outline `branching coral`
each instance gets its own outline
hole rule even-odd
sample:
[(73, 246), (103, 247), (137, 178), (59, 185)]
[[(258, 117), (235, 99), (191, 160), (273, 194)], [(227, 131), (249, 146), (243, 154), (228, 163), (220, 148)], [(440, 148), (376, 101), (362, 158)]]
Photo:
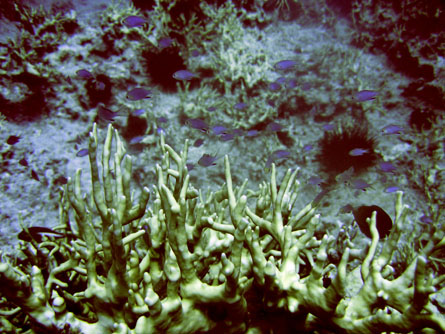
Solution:
[[(320, 222), (314, 202), (299, 210), (295, 208), (299, 187), (296, 171), (288, 170), (279, 185), (274, 164), (269, 182), (263, 184), (257, 192), (245, 191), (247, 180), (239, 187), (233, 186), (229, 158), (224, 158), (225, 184), (206, 198), (190, 184), (186, 166), (188, 142), (179, 154), (161, 138), (162, 163), (156, 166), (157, 183), (154, 187), (154, 200), (149, 203), (150, 189), (143, 188), (137, 201), (130, 187), (132, 161), (117, 133), (109, 126), (102, 157), (102, 172), (97, 161), (98, 148), (96, 125), (89, 138), (89, 154), (93, 189), (89, 196), (82, 195), (80, 169), (63, 191), (60, 206), (60, 226), (56, 229), (65, 233), (64, 238), (49, 238), (40, 243), (35, 239), (20, 247), (20, 253), (15, 257), (3, 257), (0, 266), (0, 292), (10, 304), (2, 304), (3, 323), (16, 324), (14, 316), (18, 313), (27, 314), (36, 328), (61, 332), (86, 333), (249, 333), (278, 331), (281, 324), (259, 320), (258, 312), (279, 313), (287, 320), (288, 329), (305, 333), (316, 331), (347, 333), (405, 332), (430, 327), (440, 332), (445, 331), (445, 319), (435, 311), (429, 297), (443, 287), (445, 278), (427, 270), (427, 259), (434, 250), (445, 245), (444, 230), (436, 230), (428, 246), (413, 254), (404, 271), (396, 274), (391, 269), (393, 254), (400, 239), (407, 212), (402, 202), (402, 192), (397, 193), (395, 228), (381, 245), (376, 228), (376, 213), (369, 220), (372, 242), (359, 266), (361, 274), (361, 288), (350, 296), (346, 292), (348, 284), (353, 278), (347, 269), (350, 251), (347, 247), (337, 266), (327, 260), (327, 252), (334, 238), (327, 234), (317, 238), (315, 231)], [(324, 282), (326, 274), (333, 278), (331, 284)], [(251, 210), (249, 198), (257, 201)], [(116, 144), (112, 160), (113, 134)], [(8, 311), (7, 306), (20, 308)]]

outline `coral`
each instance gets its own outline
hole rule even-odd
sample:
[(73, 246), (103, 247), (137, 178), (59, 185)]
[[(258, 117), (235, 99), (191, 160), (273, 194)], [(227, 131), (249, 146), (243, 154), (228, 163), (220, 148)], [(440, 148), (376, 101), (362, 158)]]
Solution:
[(445, 246), (445, 230), (436, 228), (426, 244), (417, 250), (411, 249), (403, 270), (394, 272), (392, 258), (402, 235), (408, 211), (402, 200), (402, 191), (396, 194), (394, 227), (386, 239), (380, 242), (376, 226), (376, 212), (368, 219), (372, 240), (355, 269), (360, 271), (359, 289), (351, 290), (349, 286), (355, 280), (348, 255), (357, 247), (349, 242), (336, 265), (330, 262), (327, 255), (335, 238), (325, 232), (315, 233), (322, 222), (314, 202), (299, 210), (295, 207), (300, 184), (296, 178), (298, 170), (288, 170), (279, 185), (274, 164), (272, 164), (270, 181), (263, 183), (258, 191), (246, 190), (247, 180), (239, 187), (233, 186), (229, 157), (224, 158), (225, 185), (206, 197), (191, 185), (186, 165), (188, 141), (179, 154), (161, 138), (162, 163), (156, 166), (157, 182), (151, 193), (148, 187), (141, 189), (138, 200), (130, 186), (132, 161), (118, 135), (110, 124), (102, 153), (102, 172), (97, 161), (99, 152), (96, 125), (89, 136), (89, 153), (92, 180), (91, 193), (83, 196), (80, 169), (61, 192), (60, 223), (56, 230), (65, 234), (62, 238), (46, 237), (41, 243), (34, 239), (20, 246), (17, 256), (3, 256), (0, 265), (0, 291), (3, 299), (0, 325), (4, 331), (23, 328), (23, 322), (37, 331), (72, 333), (240, 333), (285, 332), (311, 333), (315, 332), (356, 333), (406, 332), (429, 327), (439, 332), (445, 331), (445, 320), (430, 301), (444, 285), (445, 276), (428, 269), (428, 258)]
[(443, 1), (435, 0), (426, 2), (422, 1), (381, 1), (367, 0), (365, 1), (354, 1), (352, 12), (352, 20), (357, 29), (357, 34), (354, 42), (361, 47), (374, 48), (381, 50), (387, 54), (389, 59), (395, 68), (411, 77), (422, 78), (427, 81), (434, 80), (434, 69), (436, 57), (444, 53), (444, 33), (440, 22), (444, 22), (445, 8)]
[(5, 106), (1, 112), (9, 119), (31, 119), (47, 112), (45, 99), (54, 94), (54, 89), (51, 84), (60, 82), (60, 77), (55, 69), (48, 65), (48, 62), (44, 60), (44, 56), (54, 51), (66, 40), (67, 36), (73, 33), (78, 27), (76, 13), (72, 11), (65, 13), (53, 13), (44, 11), (42, 7), (38, 9), (31, 9), (15, 3), (16, 18), (20, 32), (19, 36), (15, 39), (9, 39), (7, 43), (0, 43), (0, 69), (2, 93), (0, 98)]

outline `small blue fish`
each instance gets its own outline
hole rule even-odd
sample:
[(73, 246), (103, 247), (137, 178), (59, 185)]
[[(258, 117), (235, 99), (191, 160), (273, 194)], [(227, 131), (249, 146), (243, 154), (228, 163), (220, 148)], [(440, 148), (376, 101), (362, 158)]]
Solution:
[(214, 106), (212, 106), (206, 109), (211, 112), (212, 112), (216, 110), (216, 107)]
[(198, 163), (200, 166), (207, 167), (212, 166), (217, 164), (213, 163), (218, 159), (216, 156), (212, 156), (208, 154), (203, 154), (203, 156), (199, 159)]
[(160, 116), (162, 117), (157, 118), (158, 122), (163, 123), (167, 123), (168, 121), (169, 120), (165, 117)]
[(297, 62), (293, 60), (282, 60), (278, 62), (274, 65), (275, 70), (289, 70), (296, 66)]
[(313, 149), (313, 145), (307, 144), (309, 145), (305, 145), (303, 148), (304, 151), (308, 152), (312, 150)]
[(79, 77), (85, 79), (91, 78), (93, 76), (89, 71), (84, 69), (79, 69), (81, 70), (76, 71), (76, 73), (78, 76)]
[(367, 101), (375, 99), (375, 97), (379, 94), (375, 91), (369, 90), (363, 90), (358, 92), (357, 92), (355, 96), (358, 101), (361, 102)]
[(343, 183), (349, 181), (354, 173), (354, 167), (350, 167), (350, 168), (343, 172), (339, 174), (335, 177), (335, 180), (339, 183)]
[(224, 134), (227, 133), (227, 128), (224, 126), (220, 125), (216, 125), (212, 127), (212, 130), (213, 134), (218, 135)]
[(317, 176), (313, 176), (308, 179), (308, 184), (315, 185), (319, 185), (323, 183), (324, 181), (323, 179)]
[(392, 172), (396, 170), (396, 168), (392, 163), (388, 162), (381, 162), (379, 165), (381, 170), (384, 172)]
[(141, 142), (144, 138), (144, 136), (138, 136), (131, 138), (130, 143), (130, 144), (134, 145), (135, 144), (141, 143)]
[(86, 147), (85, 149), (83, 149), (79, 150), (76, 154), (76, 157), (83, 157), (87, 155), (88, 155), (89, 151)]
[(132, 115), (138, 117), (136, 116), (140, 116), (145, 113), (145, 109), (137, 109), (133, 111)]
[(275, 82), (281, 85), (286, 83), (286, 80), (288, 80), (284, 77), (280, 77), (276, 79)]
[(385, 191), (387, 193), (392, 193), (397, 191), (401, 189), (397, 186), (390, 186), (386, 188)]
[(234, 107), (234, 108), (238, 110), (242, 110), (246, 108), (247, 106), (247, 104), (243, 102), (239, 102), (235, 104)]
[(144, 17), (138, 16), (128, 16), (128, 17), (124, 19), (124, 23), (126, 26), (131, 28), (136, 27), (140, 27), (144, 26), (147, 22), (147, 21)]
[(225, 133), (221, 135), (220, 138), (221, 141), (226, 141), (233, 140), (235, 136), (233, 133)]
[(287, 83), (287, 87), (291, 89), (295, 88), (297, 85), (297, 81), (294, 79), (289, 79)]
[(179, 70), (172, 74), (173, 78), (177, 80), (188, 81), (198, 77), (197, 74), (191, 72), (187, 70)]
[(433, 222), (433, 220), (429, 217), (425, 215), (423, 215), (420, 217), (420, 221), (424, 223), (429, 224)]
[(197, 50), (192, 50), (191, 53), (192, 57), (198, 57), (200, 54), (201, 53)]
[(360, 148), (356, 148), (349, 151), (349, 155), (352, 156), (361, 156), (367, 153), (369, 153), (369, 150), (367, 149)]
[(242, 136), (244, 134), (244, 130), (240, 128), (236, 128), (238, 129), (234, 129), (232, 132), (234, 136)]
[(277, 82), (273, 82), (269, 84), (269, 90), (274, 91), (278, 91), (281, 87), (281, 85)]
[(150, 96), (152, 92), (151, 91), (144, 88), (138, 87), (133, 89), (127, 93), (127, 98), (132, 101), (136, 101), (141, 100), (146, 98), (150, 98)]
[(158, 41), (158, 45), (161, 49), (166, 48), (172, 45), (174, 40), (172, 38), (168, 37), (163, 37), (165, 38), (162, 38)]
[(400, 134), (403, 130), (404, 129), (397, 125), (388, 125), (382, 129), (383, 134), (385, 135)]
[(353, 211), (353, 208), (351, 204), (348, 204), (344, 205), (344, 206), (340, 208), (339, 213), (343, 214), (350, 213)]
[(193, 118), (195, 119), (187, 119), (186, 122), (189, 126), (195, 129), (197, 129), (203, 132), (208, 132), (209, 130), (209, 126), (204, 120), (197, 118)]
[(104, 120), (107, 121), (113, 122), (115, 117), (122, 116), (121, 113), (117, 112), (114, 112), (102, 106), (99, 106), (97, 110), (99, 117)]
[(333, 124), (325, 124), (324, 123), (323, 128), (325, 131), (331, 131), (335, 129), (333, 128), (335, 128)]
[(357, 190), (361, 190), (365, 191), (366, 189), (370, 187), (370, 184), (369, 184), (365, 181), (361, 179), (355, 179), (357, 180), (353, 180), (352, 183), (353, 188)]
[(275, 162), (277, 159), (286, 158), (290, 155), (290, 152), (283, 150), (277, 150), (273, 152), (272, 153), (269, 157), (266, 162), (266, 168), (270, 168), (273, 162)]
[(259, 131), (257, 130), (249, 130), (248, 132), (247, 130), (246, 136), (249, 137), (255, 137), (259, 135)]
[(275, 122), (272, 122), (268, 124), (266, 128), (267, 128), (268, 131), (274, 132), (278, 132), (282, 130), (283, 128), (284, 127), (280, 124)]
[(158, 135), (162, 135), (160, 134), (166, 135), (166, 133), (165, 129), (161, 127), (157, 127), (156, 131)]

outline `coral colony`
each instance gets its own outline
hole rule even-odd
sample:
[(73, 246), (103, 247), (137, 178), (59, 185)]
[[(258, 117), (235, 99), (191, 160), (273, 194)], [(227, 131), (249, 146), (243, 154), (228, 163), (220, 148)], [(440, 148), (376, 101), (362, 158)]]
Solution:
[[(18, 214), (17, 246), (12, 253), (0, 252), (0, 333), (49, 333), (72, 334), (220, 334), (314, 334), (445, 333), (445, 225), (443, 221), (444, 129), (442, 116), (445, 96), (435, 76), (441, 72), (425, 60), (443, 63), (442, 48), (445, 7), (439, 0), (424, 2), (351, 1), (299, 0), (235, 1), (160, 0), (110, 4), (90, 27), (80, 21), (73, 10), (55, 14), (7, 0), (0, 10), (0, 17), (17, 23), (21, 38), (0, 44), (0, 127), (27, 121), (62, 119), (81, 124), (85, 131), (73, 140), (71, 167), (78, 168), (74, 174), (54, 177), (50, 197), (58, 199), (58, 223), (29, 224)], [(261, 46), (271, 44), (265, 27), (301, 20), (302, 26), (317, 17), (321, 30), (333, 27), (346, 12), (353, 31), (349, 47), (338, 46), (322, 33), (327, 42), (313, 45), (295, 31), (279, 40), (284, 45), (300, 42), (282, 52)], [(36, 167), (41, 160), (33, 150), (16, 152), (29, 143), (26, 130), (2, 135), (0, 172), (10, 176), (13, 163), (33, 183), (48, 187), (51, 175)], [(362, 50), (385, 53), (391, 77), (372, 82)], [(78, 163), (89, 164), (89, 175), (84, 177)], [(391, 86), (400, 76), (412, 83)], [(426, 168), (412, 154), (427, 156)], [(388, 116), (402, 105), (400, 117)], [(404, 104), (391, 90), (400, 91)], [(205, 176), (218, 174), (218, 182)]]
[[(233, 185), (229, 157), (224, 156), (225, 185), (205, 199), (191, 184), (186, 165), (188, 141), (180, 153), (175, 152), (161, 137), (162, 163), (156, 166), (157, 183), (152, 189), (142, 188), (139, 198), (135, 198), (129, 184), (133, 158), (127, 154), (117, 132), (109, 125), (102, 158), (103, 174), (99, 176), (97, 129), (95, 124), (89, 138), (89, 157), (93, 176), (90, 197), (81, 194), (81, 170), (65, 185), (60, 202), (60, 225), (53, 229), (36, 230), (24, 228), (23, 236), (29, 241), (21, 246), (19, 256), (4, 259), (0, 265), (0, 291), (10, 304), (26, 314), (38, 328), (53, 332), (84, 333), (235, 333), (268, 331), (274, 318), (263, 314), (267, 309), (289, 318), (282, 324), (298, 332), (324, 331), (338, 333), (404, 332), (408, 328), (431, 328), (441, 331), (445, 330), (445, 319), (432, 311), (430, 296), (441, 284), (443, 277), (432, 277), (427, 270), (427, 257), (438, 251), (445, 244), (445, 236), (438, 230), (419, 253), (413, 250), (406, 256), (410, 259), (402, 270), (395, 270), (391, 259), (402, 233), (408, 211), (402, 202), (402, 192), (396, 193), (394, 224), (380, 223), (380, 219), (392, 219), (378, 207), (369, 209), (367, 220), (361, 207), (353, 214), (361, 215), (360, 226), (372, 240), (362, 263), (358, 265), (362, 281), (361, 287), (352, 294), (348, 289), (350, 253), (358, 251), (347, 246), (336, 264), (330, 262), (327, 256), (336, 239), (328, 234), (314, 235), (320, 219), (314, 202), (298, 209), (294, 206), (299, 191), (298, 170), (288, 170), (282, 180), (277, 180), (275, 164), (271, 165), (270, 180), (264, 184), (251, 206), (247, 204), (245, 184), (239, 187)], [(44, 240), (38, 233), (57, 234)], [(387, 237), (378, 248), (379, 238)], [(75, 221), (68, 220), (71, 213)]]

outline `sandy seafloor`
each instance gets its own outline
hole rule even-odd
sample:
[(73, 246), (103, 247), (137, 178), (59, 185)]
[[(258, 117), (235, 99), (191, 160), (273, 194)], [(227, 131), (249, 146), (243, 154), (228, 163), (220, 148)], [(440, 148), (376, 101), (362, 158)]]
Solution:
[[(416, 147), (411, 139), (429, 135), (414, 132), (408, 125), (409, 112), (401, 95), (401, 87), (410, 84), (410, 79), (392, 69), (384, 55), (367, 53), (349, 45), (353, 30), (346, 20), (340, 17), (333, 28), (328, 28), (317, 22), (301, 24), (297, 21), (276, 20), (263, 28), (246, 28), (246, 34), (258, 38), (249, 38), (245, 48), (264, 52), (271, 66), (266, 75), (272, 82), (281, 75), (273, 70), (273, 64), (284, 59), (297, 59), (305, 62), (305, 73), (298, 72), (296, 89), (301, 89), (302, 83), (309, 82), (309, 88), (305, 91), (309, 99), (325, 101), (333, 105), (338, 101), (352, 98), (335, 93), (340, 84), (329, 72), (339, 66), (350, 66), (350, 80), (357, 83), (357, 89), (375, 89), (379, 94), (377, 99), (363, 102), (370, 133), (377, 138), (377, 151), (388, 161), (392, 162), (397, 168), (393, 173), (383, 173), (376, 165), (359, 176), (371, 185), (366, 191), (353, 189), (350, 184), (340, 184), (326, 196), (320, 209), (321, 217), (320, 229), (338, 233), (339, 227), (353, 225), (353, 215), (338, 212), (345, 205), (379, 205), (393, 217), (395, 194), (384, 192), (388, 186), (397, 185), (404, 193), (404, 202), (411, 208), (406, 223), (409, 230), (418, 223), (421, 216), (428, 215), (428, 201), (419, 187), (421, 180), (413, 179), (412, 166), (431, 165), (429, 155)], [(18, 242), (17, 235), (21, 229), (17, 220), (21, 213), (25, 225), (55, 227), (58, 223), (59, 184), (55, 181), (62, 176), (73, 177), (78, 168), (82, 168), (82, 183), (85, 191), (89, 191), (90, 182), (88, 157), (76, 157), (77, 150), (87, 147), (87, 134), (91, 129), (94, 109), (84, 110), (79, 101), (79, 93), (62, 85), (55, 88), (56, 94), (48, 103), (52, 109), (49, 114), (29, 122), (1, 122), (0, 147), (2, 152), (12, 151), (14, 155), (0, 173), (0, 247), (9, 252)], [(291, 117), (285, 120), (278, 120), (295, 140), (291, 148), (283, 146), (273, 133), (262, 133), (256, 138), (239, 137), (227, 142), (180, 124), (176, 113), (180, 101), (179, 94), (162, 92), (151, 85), (130, 49), (125, 57), (116, 55), (104, 60), (99, 64), (88, 64), (88, 54), (80, 64), (73, 56), (62, 64), (56, 60), (60, 49), (47, 56), (49, 63), (59, 66), (58, 70), (75, 82), (74, 87), (82, 87), (84, 82), (76, 76), (76, 71), (82, 68), (98, 67), (112, 78), (131, 75), (131, 80), (154, 91), (154, 98), (133, 104), (137, 108), (145, 108), (155, 116), (169, 118), (165, 128), (167, 141), (179, 152), (186, 137), (193, 143), (198, 138), (205, 139), (203, 146), (189, 148), (189, 161), (195, 164), (204, 153), (215, 154), (219, 157), (215, 165), (205, 168), (198, 165), (190, 172), (192, 184), (205, 193), (208, 189), (215, 189), (224, 183), (223, 155), (229, 155), (235, 184), (240, 185), (245, 178), (249, 179), (248, 189), (257, 189), (259, 183), (270, 179), (264, 165), (271, 152), (277, 149), (286, 149), (291, 153), (289, 158), (277, 161), (279, 180), (288, 168), (300, 167), (301, 189), (297, 207), (302, 208), (320, 192), (320, 187), (307, 183), (311, 176), (325, 178), (316, 159), (319, 141), (325, 131), (323, 127), (328, 123), (337, 126), (347, 114), (343, 114), (326, 123), (314, 121), (315, 108), (309, 115)], [(82, 54), (82, 46), (76, 44), (80, 36), (97, 34), (97, 17), (106, 7), (107, 1), (80, 1), (71, 3), (84, 27), (59, 46)], [(154, 179), (153, 167), (160, 161), (160, 153), (155, 145), (140, 145), (136, 148), (125, 142), (133, 158), (134, 188), (149, 186)], [(329, 53), (321, 71), (314, 73), (308, 64), (327, 47), (334, 54), (355, 54), (355, 64), (342, 64), (338, 58), (330, 60)], [(395, 123), (404, 129), (401, 134), (382, 135), (382, 128)], [(4, 21), (1, 26), (2, 38), (18, 33), (11, 23)], [(119, 85), (112, 92), (125, 100), (125, 86)], [(10, 135), (20, 136), (20, 141), (12, 146), (5, 143)], [(437, 59), (436, 73), (444, 74), (443, 59)], [(103, 142), (106, 126), (99, 124), (99, 143)], [(23, 167), (17, 161), (25, 157), (30, 167)], [(125, 127), (125, 117), (116, 121), (117, 127)], [(40, 181), (31, 178), (31, 170), (37, 171)], [(306, 151), (302, 148), (307, 145), (313, 145), (313, 150)], [(359, 242), (368, 242), (364, 236), (358, 236)], [(436, 168), (443, 174), (444, 163)], [(210, 55), (203, 55), (201, 60), (205, 63)], [(384, 108), (389, 102), (393, 106), (389, 111)], [(189, 92), (192, 98), (197, 90)], [(72, 114), (81, 115), (74, 120)]]

